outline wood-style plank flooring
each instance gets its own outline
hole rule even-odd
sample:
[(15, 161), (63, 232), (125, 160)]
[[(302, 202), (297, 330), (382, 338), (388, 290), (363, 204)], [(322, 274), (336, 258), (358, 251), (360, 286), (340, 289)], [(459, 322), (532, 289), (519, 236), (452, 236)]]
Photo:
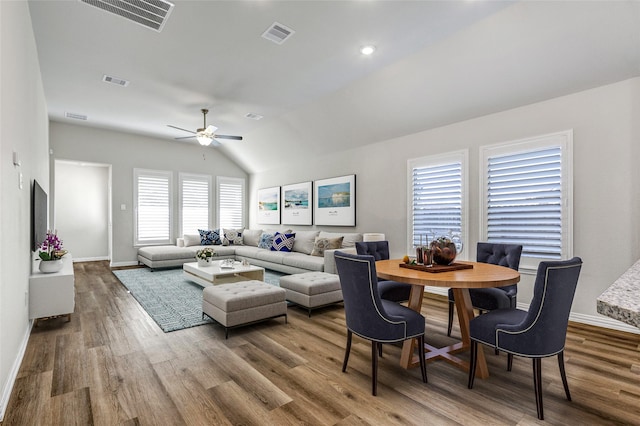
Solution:
[[(537, 423), (530, 360), (515, 358), (512, 372), (506, 372), (506, 356), (485, 349), (491, 377), (485, 380), (477, 379), (473, 390), (466, 389), (467, 374), (442, 361), (428, 363), (429, 384), (422, 384), (418, 369), (404, 370), (399, 366), (400, 346), (385, 345), (379, 368), (378, 397), (371, 396), (370, 344), (355, 336), (347, 373), (340, 372), (346, 336), (342, 305), (316, 311), (309, 319), (305, 310), (290, 307), (288, 324), (281, 318), (248, 327), (231, 330), (227, 341), (220, 326), (206, 325), (164, 334), (110, 271), (107, 262), (76, 263), (76, 309), (69, 322), (62, 318), (40, 321), (32, 332), (2, 425), (261, 425), (363, 425), (410, 424), (423, 425), (474, 424), (509, 425)], [(565, 360), (573, 402), (566, 401), (555, 358), (543, 359), (543, 385), (546, 424), (640, 424), (640, 336), (574, 324), (570, 325)], [(426, 296), (422, 312), (427, 318), (427, 341), (441, 346), (452, 341), (446, 337), (447, 302), (440, 296)]]

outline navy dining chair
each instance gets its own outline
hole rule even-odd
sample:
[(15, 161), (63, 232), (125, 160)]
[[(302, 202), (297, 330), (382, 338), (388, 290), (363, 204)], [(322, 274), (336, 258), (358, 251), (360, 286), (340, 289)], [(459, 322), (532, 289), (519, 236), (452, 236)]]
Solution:
[[(403, 302), (409, 300), (411, 289), (411, 285), (409, 284), (388, 280), (378, 279), (378, 291), (381, 298), (395, 302)], [(379, 260), (388, 260), (390, 257), (389, 246), (388, 241), (369, 241), (367, 242), (356, 242), (356, 252), (360, 255), (372, 255), (376, 261)]]
[(418, 339), (418, 355), (420, 359), (420, 366), (423, 382), (427, 383), (426, 363), (424, 353), (425, 318), (419, 313), (400, 304), (379, 298), (378, 285), (376, 274), (375, 259), (372, 255), (354, 255), (336, 250), (335, 255), (336, 266), (340, 280), (343, 295), (347, 330), (347, 339), (342, 371), (346, 372), (351, 346), (353, 334), (367, 340), (371, 341), (372, 375), (372, 395), (377, 395), (378, 352), (381, 344), (400, 342), (414, 338)]
[[(480, 313), (497, 309), (512, 308), (516, 308), (517, 284), (513, 284), (507, 286), (492, 288), (487, 288), (469, 289), (472, 306), (480, 311)], [(519, 267), (523, 247), (521, 245), (478, 242), (476, 258), (477, 262), (488, 263), (508, 267), (517, 271)], [(455, 301), (452, 289), (448, 289), (448, 293), (449, 307), (447, 336), (451, 335), (453, 320), (453, 316)]]
[(543, 413), (541, 363), (542, 358), (557, 355), (559, 368), (567, 400), (572, 401), (564, 368), (564, 349), (569, 316), (577, 285), (582, 263), (580, 257), (565, 261), (550, 261), (540, 262), (534, 286), (533, 297), (528, 311), (509, 308), (495, 310), (474, 318), (470, 322), (471, 356), (468, 383), (468, 389), (473, 388), (477, 360), (478, 342), (508, 353), (508, 371), (512, 370), (513, 355), (532, 358), (534, 386), (538, 419), (543, 420)]

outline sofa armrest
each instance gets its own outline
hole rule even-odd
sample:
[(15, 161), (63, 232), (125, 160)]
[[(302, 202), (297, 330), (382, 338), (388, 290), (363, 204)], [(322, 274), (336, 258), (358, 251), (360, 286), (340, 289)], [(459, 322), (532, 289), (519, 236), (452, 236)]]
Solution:
[(325, 250), (324, 255), (324, 272), (333, 274), (337, 274), (337, 271), (335, 263), (335, 252), (340, 251), (351, 254), (357, 254), (355, 247), (349, 247), (347, 248)]

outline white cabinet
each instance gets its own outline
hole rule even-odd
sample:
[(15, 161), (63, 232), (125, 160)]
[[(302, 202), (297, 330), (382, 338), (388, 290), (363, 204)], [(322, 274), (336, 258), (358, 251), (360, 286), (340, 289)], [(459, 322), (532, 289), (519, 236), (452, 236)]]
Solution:
[(75, 300), (73, 263), (71, 255), (68, 254), (63, 257), (63, 268), (58, 272), (45, 274), (39, 271), (38, 266), (39, 261), (35, 261), (33, 267), (33, 272), (29, 279), (29, 318), (32, 319), (63, 315), (67, 315), (70, 321), (70, 314), (74, 312)]

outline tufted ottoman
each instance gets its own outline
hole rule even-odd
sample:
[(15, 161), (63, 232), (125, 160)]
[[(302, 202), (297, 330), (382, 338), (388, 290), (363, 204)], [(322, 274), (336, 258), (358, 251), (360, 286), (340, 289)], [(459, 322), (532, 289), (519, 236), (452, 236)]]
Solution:
[(203, 292), (203, 302), (202, 306), (203, 314), (208, 316), (225, 327), (225, 339), (228, 338), (228, 332), (229, 328), (256, 322), (281, 316), (285, 316), (286, 324), (287, 307), (284, 289), (254, 280), (206, 287)]
[(338, 275), (322, 272), (310, 272), (285, 276), (280, 278), (280, 287), (286, 289), (286, 299), (292, 302), (308, 309), (309, 317), (311, 316), (311, 310), (317, 308), (325, 306), (343, 301), (343, 297), (339, 277)]

